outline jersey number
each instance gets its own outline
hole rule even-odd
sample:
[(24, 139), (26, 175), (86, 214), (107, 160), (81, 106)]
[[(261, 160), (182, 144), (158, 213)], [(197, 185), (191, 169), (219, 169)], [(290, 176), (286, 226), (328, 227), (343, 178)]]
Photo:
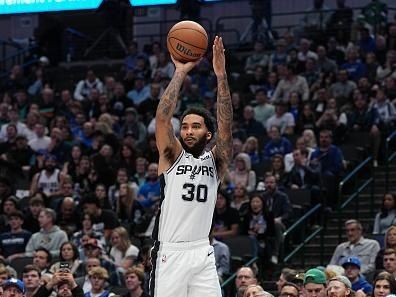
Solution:
[(183, 189), (187, 190), (185, 194), (182, 195), (182, 199), (186, 201), (193, 201), (195, 197), (198, 202), (205, 202), (207, 201), (208, 189), (206, 185), (204, 185), (200, 184), (196, 186), (196, 185), (190, 183), (186, 183), (183, 185)]

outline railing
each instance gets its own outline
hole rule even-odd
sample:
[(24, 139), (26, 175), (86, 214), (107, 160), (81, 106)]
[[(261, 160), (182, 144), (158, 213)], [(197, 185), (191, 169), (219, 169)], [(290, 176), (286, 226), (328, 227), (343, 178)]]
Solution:
[[(374, 213), (374, 185), (375, 187), (374, 172), (372, 162), (373, 160), (372, 155), (359, 164), (356, 168), (349, 173), (339, 184), (338, 189), (339, 190), (338, 195), (338, 235), (339, 241), (341, 241), (342, 235), (342, 229), (343, 211), (353, 200), (355, 203), (355, 218), (358, 219), (359, 217), (359, 197), (360, 193), (364, 191), (367, 187), (371, 185), (371, 195), (370, 200), (372, 216)], [(350, 181), (353, 181), (354, 189), (356, 189), (358, 177), (358, 174), (367, 168), (368, 166), (372, 174), (365, 180), (363, 182), (358, 188), (343, 201), (343, 192), (345, 185), (350, 183)]]
[[(234, 280), (235, 280), (237, 273), (238, 272), (235, 272), (224, 281), (221, 285), (222, 290), (228, 289), (227, 288), (231, 285), (232, 285)], [(258, 257), (254, 257), (251, 259), (242, 266), (247, 267), (248, 267), (253, 264), (258, 260)]]
[(0, 77), (4, 77), (8, 72), (9, 69), (14, 65), (22, 65), (26, 63), (25, 59), (33, 50), (37, 48), (37, 46), (33, 45), (23, 48), (19, 45), (14, 42), (9, 41), (5, 40), (0, 40), (1, 53), (0, 60)]
[(392, 140), (396, 138), (396, 131), (394, 131), (388, 138), (387, 136), (385, 147), (386, 145), (386, 152), (385, 157), (386, 155), (385, 166), (386, 166), (385, 173), (385, 191), (388, 192), (389, 188), (389, 173), (390, 169), (389, 166), (396, 157), (396, 152), (395, 150), (392, 154), (391, 151), (391, 144)]
[[(324, 243), (323, 239), (324, 231), (326, 228), (325, 224), (325, 220), (322, 220), (322, 225), (315, 229), (311, 234), (307, 235), (306, 234), (307, 221), (320, 212), (322, 208), (322, 204), (319, 203), (312, 208), (307, 212), (291, 226), (283, 233), (284, 240), (286, 243), (289, 236), (295, 233), (295, 231), (301, 232), (301, 237), (304, 238), (302, 242), (295, 247), (289, 254), (284, 256), (281, 260), (282, 264), (284, 264), (291, 260), (297, 253), (302, 252), (301, 263), (303, 268), (305, 265), (305, 252), (304, 248), (306, 245), (308, 243), (320, 233), (321, 234), (320, 243), (320, 263), (323, 264), (323, 250)], [(302, 230), (299, 229), (302, 228)]]

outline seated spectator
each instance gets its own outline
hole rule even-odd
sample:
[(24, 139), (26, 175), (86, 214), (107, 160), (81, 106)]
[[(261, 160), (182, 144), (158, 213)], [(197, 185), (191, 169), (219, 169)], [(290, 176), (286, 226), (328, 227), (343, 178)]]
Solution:
[(396, 249), (396, 226), (392, 225), (387, 229), (385, 233), (383, 247), (378, 253), (376, 257), (375, 266), (377, 270), (380, 270), (384, 268), (383, 265), (383, 261), (384, 251), (387, 249)]
[(84, 293), (91, 291), (92, 287), (92, 285), (89, 278), (89, 273), (91, 269), (96, 267), (100, 267), (100, 260), (97, 258), (92, 257), (87, 259), (86, 260), (84, 264), (85, 266), (85, 273), (83, 276), (75, 278), (76, 283), (83, 289)]
[(284, 159), (282, 155), (278, 154), (277, 154), (273, 156), (272, 155), (271, 162), (270, 174), (274, 176), (276, 179), (277, 184), (280, 189), (283, 189), (287, 181), (287, 175), (285, 171), (284, 163)]
[(59, 256), (59, 249), (62, 244), (67, 241), (67, 234), (55, 225), (56, 219), (56, 214), (54, 210), (48, 208), (44, 208), (40, 213), (38, 219), (40, 224), (41, 230), (38, 232), (33, 234), (28, 243), (26, 247), (26, 256), (32, 256), (34, 251), (40, 247), (48, 249), (53, 256)]
[(303, 139), (306, 147), (310, 153), (308, 154), (311, 154), (317, 147), (317, 143), (315, 134), (313, 130), (311, 129), (305, 129), (302, 134)]
[(280, 293), (283, 287), (286, 283), (288, 283), (292, 282), (297, 274), (297, 271), (293, 269), (287, 267), (282, 269), (278, 280), (276, 281), (277, 291), (280, 295)]
[(33, 297), (36, 293), (38, 290), (40, 286), (42, 281), (41, 277), (40, 270), (37, 266), (33, 265), (27, 265), (23, 268), (22, 275), (22, 281), (24, 282), (26, 290), (25, 297)]
[(323, 113), (319, 118), (316, 123), (316, 127), (320, 130), (328, 130), (332, 131), (333, 135), (335, 135), (334, 139), (337, 139), (339, 143), (343, 139), (344, 139), (347, 127), (347, 115), (343, 112), (340, 111), (337, 105), (337, 102), (335, 98), (329, 98), (327, 101), (326, 108)]
[(245, 153), (239, 153), (235, 159), (235, 168), (229, 172), (229, 176), (231, 184), (236, 185), (240, 184), (246, 187), (247, 192), (250, 192), (254, 190), (256, 185), (256, 174), (251, 168), (251, 163), (249, 155)]
[(381, 211), (376, 214), (374, 223), (373, 234), (385, 234), (385, 233), (389, 227), (395, 225), (396, 223), (396, 198), (395, 194), (391, 193), (386, 193), (383, 198), (382, 202)]
[(298, 113), (298, 117), (296, 120), (296, 132), (301, 133), (306, 129), (315, 129), (316, 127), (316, 116), (313, 110), (311, 103), (305, 103), (302, 107), (302, 111)]
[(138, 196), (138, 200), (141, 205), (145, 208), (149, 208), (153, 206), (160, 198), (160, 181), (158, 175), (158, 163), (151, 163), (148, 167), (147, 177), (145, 182), (139, 189)]
[(387, 52), (386, 56), (386, 60), (384, 65), (380, 65), (377, 69), (377, 80), (381, 81), (382, 80), (388, 77), (395, 77), (396, 75), (396, 71), (395, 67), (396, 61), (396, 50), (392, 49)]
[(319, 173), (314, 170), (308, 166), (307, 151), (303, 151), (299, 149), (295, 149), (293, 152), (293, 158), (294, 164), (292, 168), (287, 177), (287, 181), (286, 186), (291, 189), (310, 189), (317, 188), (320, 183), (319, 180)]
[(87, 99), (91, 91), (91, 90), (95, 89), (100, 93), (104, 92), (103, 91), (103, 83), (97, 78), (93, 70), (88, 70), (86, 76), (85, 80), (80, 80), (77, 84), (74, 93), (74, 99), (80, 101)]
[(314, 58), (309, 58), (311, 57), (307, 58), (304, 64), (304, 71), (302, 74), (302, 75), (306, 80), (310, 89), (310, 91), (314, 91), (314, 87), (312, 87), (320, 78), (320, 72), (318, 72), (316, 61)]
[(368, 99), (363, 96), (359, 96), (354, 99), (354, 106), (352, 111), (347, 115), (348, 123), (348, 128), (349, 132), (366, 132), (369, 134), (373, 155), (374, 162), (374, 166), (378, 166), (378, 157), (381, 140), (381, 133), (379, 129), (380, 121), (379, 115), (377, 109), (369, 107), (368, 103)]
[(252, 106), (248, 105), (244, 107), (243, 115), (243, 119), (242, 119), (240, 124), (240, 128), (246, 132), (246, 135), (253, 136), (259, 139), (260, 139), (261, 136), (265, 135), (265, 130), (263, 126), (260, 122), (255, 119), (254, 109)]
[(109, 275), (106, 269), (105, 269), (101, 267), (93, 267), (88, 273), (89, 279), (91, 283), (91, 290), (83, 295), (85, 296), (83, 297), (92, 297), (96, 296), (105, 297), (110, 297), (115, 296), (115, 294), (105, 289), (106, 285), (106, 281), (109, 279)]
[(269, 297), (273, 295), (267, 292), (259, 285), (249, 285), (246, 289), (244, 293), (243, 297), (248, 297), (261, 296), (265, 296)]
[(268, 57), (265, 51), (265, 47), (264, 42), (256, 40), (254, 44), (253, 50), (254, 50), (252, 54), (247, 57), (245, 64), (244, 70), (247, 72), (252, 72), (254, 71), (256, 66), (268, 67)]
[[(105, 184), (100, 183), (96, 184), (94, 194), (95, 198), (99, 201), (100, 208), (105, 209), (112, 209), (107, 193), (106, 186), (104, 185)], [(87, 192), (86, 194), (88, 194)]]
[(334, 75), (337, 71), (337, 66), (336, 62), (329, 58), (327, 54), (327, 51), (325, 46), (321, 45), (317, 47), (317, 51), (316, 51), (318, 58), (316, 62), (317, 68), (320, 73), (334, 73)]
[(144, 76), (141, 74), (137, 74), (135, 78), (134, 85), (133, 89), (128, 92), (127, 95), (128, 99), (132, 102), (134, 106), (139, 106), (143, 101), (147, 100), (150, 96), (150, 89), (149, 85), (146, 85), (146, 81)]
[(292, 148), (292, 146), (290, 142), (287, 138), (281, 136), (280, 130), (278, 126), (272, 126), (268, 132), (270, 137), (270, 139), (267, 143), (264, 148), (263, 157), (266, 159), (270, 159), (275, 155), (279, 155), (283, 156), (291, 152)]
[(367, 71), (365, 64), (360, 61), (357, 48), (353, 47), (350, 47), (346, 52), (346, 57), (347, 61), (343, 64), (342, 64), (340, 68), (345, 70), (347, 71), (349, 76), (352, 80), (356, 82), (362, 77), (366, 75)]
[(136, 296), (145, 297), (151, 297), (144, 291), (145, 277), (144, 271), (136, 266), (132, 267), (129, 267), (124, 274), (124, 278), (125, 286), (128, 291), (126, 294), (122, 295), (122, 297), (132, 297)]
[(244, 266), (237, 269), (235, 280), (235, 286), (237, 293), (236, 297), (243, 297), (246, 290), (248, 286), (257, 284), (257, 279), (256, 274), (251, 267), (248, 267)]
[[(57, 224), (63, 231), (65, 231), (69, 238), (70, 237), (74, 234), (73, 233), (78, 229), (78, 217), (76, 207), (76, 205), (73, 198), (71, 197), (65, 197), (62, 201), (59, 208), (56, 225)], [(71, 188), (71, 183), (70, 186)]]
[(93, 222), (96, 226), (96, 231), (103, 232), (106, 240), (110, 238), (111, 231), (115, 228), (119, 226), (119, 222), (116, 215), (112, 210), (106, 209), (101, 209), (98, 200), (94, 196), (91, 195), (84, 197), (80, 204), (84, 212), (89, 214), (93, 217)]
[(260, 157), (258, 149), (259, 147), (258, 139), (256, 137), (252, 136), (251, 136), (247, 138), (243, 146), (242, 151), (247, 154), (249, 155), (250, 159), (252, 165), (257, 164), (260, 162)]
[(360, 271), (361, 263), (359, 258), (354, 256), (350, 256), (352, 257), (347, 258), (342, 265), (342, 266), (345, 270), (345, 276), (348, 278), (352, 285), (352, 289), (356, 292), (360, 290), (364, 292), (365, 294), (370, 295), (372, 294), (372, 290), (373, 288), (371, 284), (366, 280), (364, 276), (360, 274)]
[(119, 269), (119, 270), (123, 272), (133, 265), (139, 253), (139, 249), (131, 243), (129, 239), (128, 232), (124, 227), (117, 227), (112, 231), (111, 238), (111, 244), (112, 246), (110, 252), (110, 256), (114, 259), (114, 263)]
[(0, 206), (1, 206), (0, 223), (0, 233), (4, 232), (8, 232), (10, 229), (8, 222), (10, 218), (11, 213), (16, 212), (19, 208), (19, 206), (18, 201), (16, 197), (12, 195), (4, 199), (3, 200)]
[(376, 297), (387, 296), (391, 294), (395, 294), (396, 292), (396, 283), (395, 279), (393, 275), (387, 272), (380, 272), (375, 278), (373, 282), (373, 289), (374, 287), (373, 293), (373, 297)]
[(160, 52), (158, 56), (158, 62), (155, 69), (154, 67), (152, 70), (152, 74), (151, 75), (153, 79), (155, 75), (160, 75), (160, 77), (165, 77), (171, 79), (175, 71), (175, 67), (171, 60), (170, 62), (169, 54), (164, 52)]
[(121, 126), (120, 134), (124, 136), (128, 133), (132, 133), (137, 145), (139, 145), (143, 143), (147, 135), (147, 129), (145, 125), (142, 121), (139, 120), (138, 114), (135, 108), (131, 107), (127, 107), (125, 111), (125, 118), (122, 125)]
[(22, 212), (17, 210), (11, 213), (10, 212), (8, 223), (10, 227), (10, 231), (0, 234), (0, 256), (9, 261), (25, 255), (25, 249), (28, 242), (32, 234), (29, 231), (22, 229), (22, 227), (24, 220), (24, 216)]
[(43, 248), (39, 248), (34, 251), (33, 256), (33, 265), (37, 266), (40, 270), (41, 272), (41, 276), (48, 277), (46, 276), (52, 277), (52, 273), (49, 269), (52, 262), (52, 256), (50, 252), (47, 249)]
[(327, 281), (325, 273), (323, 271), (316, 268), (313, 268), (308, 270), (304, 273), (304, 277), (303, 284), (304, 288), (303, 290), (305, 294), (304, 295), (308, 297), (321, 296), (325, 296), (326, 294), (326, 285)]
[(275, 228), (275, 238), (271, 261), (273, 264), (277, 264), (280, 247), (283, 241), (283, 233), (289, 221), (292, 211), (291, 204), (287, 195), (279, 191), (277, 186), (275, 177), (271, 175), (267, 175), (265, 179), (265, 191), (263, 194), (264, 202), (268, 210), (272, 214), (274, 218)]
[(217, 197), (215, 208), (213, 216), (213, 226), (212, 235), (215, 239), (222, 240), (222, 239), (236, 236), (238, 234), (239, 220), (239, 216), (238, 211), (234, 208), (230, 206), (230, 198), (228, 193), (219, 189)]
[(114, 184), (109, 187), (108, 194), (108, 200), (111, 206), (112, 210), (116, 210), (118, 206), (117, 205), (119, 194), (120, 189), (120, 185), (125, 183), (126, 184), (132, 189), (136, 188), (136, 186), (129, 182), (130, 178), (128, 174), (128, 170), (124, 167), (123, 168), (119, 168), (117, 169), (116, 180)]
[(371, 239), (367, 239), (362, 236), (363, 230), (361, 223), (359, 221), (351, 219), (345, 222), (346, 233), (348, 241), (342, 243), (337, 246), (331, 259), (329, 264), (334, 265), (342, 265), (348, 257), (355, 256), (359, 258), (361, 262), (361, 272), (367, 279), (371, 276), (374, 271), (375, 267), (375, 259), (380, 247), (377, 241)]
[(239, 217), (242, 218), (246, 213), (248, 209), (249, 205), (249, 198), (248, 193), (245, 186), (238, 184), (237, 184), (234, 189), (232, 200), (230, 204), (231, 207), (237, 209), (239, 214)]
[(119, 169), (124, 168), (126, 168), (127, 172), (127, 176), (131, 178), (133, 181), (133, 177), (136, 173), (136, 161), (138, 153), (135, 147), (126, 143), (124, 143), (121, 147), (119, 152), (119, 156), (117, 158), (118, 163), (118, 167)]
[(351, 80), (348, 79), (348, 74), (347, 70), (343, 69), (338, 71), (337, 80), (338, 81), (332, 84), (329, 89), (330, 95), (336, 99), (337, 101), (339, 106), (343, 106), (344, 105), (348, 102), (350, 97), (351, 97), (352, 93), (357, 87), (356, 83)]
[(268, 119), (266, 125), (267, 133), (270, 133), (271, 128), (274, 126), (278, 127), (279, 130), (281, 135), (290, 135), (294, 133), (295, 121), (293, 115), (289, 112), (287, 110), (287, 106), (285, 103), (281, 102), (277, 102), (275, 105), (275, 114)]
[(80, 231), (74, 233), (71, 239), (72, 243), (79, 249), (81, 248), (82, 249), (83, 244), (82, 240), (84, 236), (88, 236), (90, 238), (94, 238), (100, 241), (104, 247), (105, 245), (104, 235), (103, 232), (97, 231), (93, 222), (94, 222), (94, 218), (90, 213), (84, 212), (82, 216), (82, 218), (80, 224), (82, 226)]
[(371, 106), (378, 111), (380, 122), (380, 129), (385, 132), (385, 136), (389, 132), (394, 131), (396, 124), (396, 109), (395, 105), (391, 103), (390, 99), (386, 96), (384, 87), (379, 87), (376, 92), (375, 102)]
[(220, 283), (223, 283), (224, 279), (224, 277), (228, 276), (230, 272), (230, 260), (231, 260), (229, 247), (224, 243), (214, 238), (212, 234), (211, 233), (209, 237), (210, 243), (210, 245), (212, 245), (214, 250), (214, 254), (216, 263), (216, 269), (219, 279)]
[(134, 227), (139, 223), (144, 212), (143, 208), (137, 199), (137, 188), (132, 188), (126, 183), (121, 183), (120, 186), (119, 194), (117, 198), (116, 209), (116, 213), (122, 225), (128, 226), (132, 233)]
[(268, 101), (267, 94), (267, 90), (263, 89), (257, 89), (255, 93), (255, 97), (256, 105), (254, 108), (254, 115), (255, 119), (261, 123), (264, 128), (265, 126), (267, 121), (270, 117), (274, 115), (275, 111), (275, 107), (271, 104)]
[(258, 256), (266, 258), (268, 256), (277, 257), (277, 255), (273, 249), (273, 244), (272, 239), (275, 235), (274, 220), (273, 213), (268, 210), (264, 200), (261, 194), (257, 192), (253, 192), (250, 197), (250, 206), (249, 211), (242, 220), (241, 229), (241, 233), (248, 235), (253, 239), (254, 251), (254, 256)]
[[(303, 136), (302, 136), (298, 138), (297, 139), (295, 145), (295, 149), (298, 149), (305, 157), (307, 161), (309, 161), (311, 156), (311, 153), (315, 150), (312, 148), (307, 146), (306, 144)], [(291, 171), (295, 163), (294, 162), (293, 151), (284, 156), (284, 164), (285, 172), (287, 173)], [(316, 146), (316, 141), (314, 146), (315, 148)], [(308, 164), (310, 162), (307, 162), (307, 166)], [(304, 130), (307, 131), (309, 130)]]
[(60, 269), (60, 264), (65, 262), (69, 264), (69, 268), (74, 277), (80, 277), (84, 275), (84, 269), (82, 263), (82, 262), (79, 258), (79, 253), (77, 247), (71, 242), (66, 242), (61, 245), (59, 253), (59, 261), (55, 263), (51, 266), (50, 270), (53, 274)]
[(275, 43), (275, 51), (270, 55), (268, 69), (273, 72), (278, 65), (283, 65), (287, 64), (287, 56), (286, 40), (283, 38), (279, 38)]
[(386, 249), (383, 253), (383, 266), (385, 271), (393, 275), (394, 277), (396, 274), (396, 253), (395, 249)]
[(275, 102), (279, 102), (288, 103), (289, 94), (292, 92), (297, 92), (302, 99), (302, 101), (307, 101), (309, 98), (309, 87), (305, 78), (297, 74), (297, 70), (294, 64), (288, 63), (285, 78), (281, 79), (277, 86), (277, 87), (272, 97), (271, 101)]

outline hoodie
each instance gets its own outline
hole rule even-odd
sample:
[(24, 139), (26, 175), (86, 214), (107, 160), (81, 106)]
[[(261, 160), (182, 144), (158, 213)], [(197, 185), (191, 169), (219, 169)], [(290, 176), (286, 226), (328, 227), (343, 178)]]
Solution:
[(46, 231), (42, 229), (38, 232), (33, 234), (28, 243), (26, 247), (25, 254), (27, 256), (32, 256), (34, 251), (38, 248), (42, 247), (48, 250), (54, 256), (58, 256), (60, 247), (63, 243), (68, 241), (68, 237), (67, 237), (66, 233), (57, 226), (53, 226), (50, 230)]
[(356, 292), (356, 291), (361, 290), (367, 295), (371, 295), (373, 288), (371, 284), (366, 280), (364, 276), (360, 275), (357, 281), (353, 283), (352, 284), (352, 290)]

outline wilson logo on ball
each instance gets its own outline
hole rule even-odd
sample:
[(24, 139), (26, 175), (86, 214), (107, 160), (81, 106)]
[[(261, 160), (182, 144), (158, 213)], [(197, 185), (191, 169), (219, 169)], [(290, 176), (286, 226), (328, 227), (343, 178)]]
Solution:
[(176, 49), (176, 50), (184, 54), (185, 55), (196, 58), (198, 58), (202, 55), (199, 53), (194, 53), (189, 49), (183, 46), (182, 44), (178, 43), (177, 42)]

